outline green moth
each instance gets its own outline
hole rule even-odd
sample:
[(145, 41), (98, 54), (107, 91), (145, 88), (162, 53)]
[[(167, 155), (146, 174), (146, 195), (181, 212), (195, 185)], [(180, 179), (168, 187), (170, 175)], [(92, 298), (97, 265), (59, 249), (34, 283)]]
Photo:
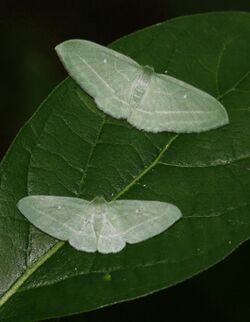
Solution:
[(86, 92), (93, 97), (98, 107), (106, 113), (118, 119), (125, 119), (136, 128), (147, 131), (152, 132), (170, 131), (179, 133), (200, 132), (216, 128), (229, 123), (227, 112), (221, 103), (212, 96), (182, 81), (168, 75), (155, 73), (152, 67), (148, 66), (141, 66), (135, 61), (127, 56), (110, 49), (89, 41), (83, 40), (68, 40), (57, 46), (56, 49), (57, 53), (69, 74), (80, 86)]
[(140, 242), (159, 234), (174, 224), (182, 215), (179, 209), (175, 206), (168, 203), (156, 201), (126, 200), (120, 200), (108, 202), (101, 198), (96, 198), (91, 202), (83, 199), (68, 197), (46, 196), (28, 196), (21, 199), (17, 205), (22, 214), (34, 225), (46, 233), (58, 239), (68, 241), (72, 246), (78, 250), (89, 252), (114, 253), (121, 251), (127, 243), (131, 244)]

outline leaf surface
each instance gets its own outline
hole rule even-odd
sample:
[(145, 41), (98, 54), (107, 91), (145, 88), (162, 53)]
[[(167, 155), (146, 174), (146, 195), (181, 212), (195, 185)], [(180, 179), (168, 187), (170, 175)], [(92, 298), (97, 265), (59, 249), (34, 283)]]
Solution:
[[(158, 73), (167, 70), (169, 74), (193, 85), (220, 99), (229, 113), (230, 125), (206, 133), (178, 135), (169, 133), (152, 134), (137, 130), (125, 122), (108, 117), (96, 108), (92, 100), (69, 77), (56, 88), (20, 132), (1, 164), (0, 171), (0, 297), (0, 321), (31, 321), (92, 310), (107, 305), (145, 295), (180, 282), (208, 268), (224, 258), (249, 237), (250, 233), (250, 125), (250, 15), (242, 13), (222, 13), (191, 16), (177, 19), (150, 27), (123, 38), (113, 44), (112, 48), (130, 56), (141, 64), (153, 66)], [(17, 211), (16, 202), (28, 194), (45, 194), (82, 197), (89, 200), (100, 194), (107, 199), (131, 199), (156, 200), (173, 203), (181, 209), (185, 217), (166, 232), (144, 242), (126, 246), (121, 253), (106, 255), (77, 252), (67, 244), (54, 239), (36, 229)]]

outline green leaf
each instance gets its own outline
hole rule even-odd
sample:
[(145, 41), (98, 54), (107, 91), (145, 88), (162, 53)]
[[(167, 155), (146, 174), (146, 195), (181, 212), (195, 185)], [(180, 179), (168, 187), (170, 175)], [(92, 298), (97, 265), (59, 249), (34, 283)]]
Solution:
[[(130, 56), (142, 64), (153, 66), (158, 73), (168, 70), (169, 74), (181, 79), (219, 98), (229, 113), (230, 125), (216, 130), (198, 134), (175, 135), (170, 133), (151, 134), (137, 130), (124, 121), (113, 119), (100, 112), (89, 97), (69, 78), (57, 87), (21, 131), (2, 162), (0, 170), (0, 250), (1, 254), (0, 277), (0, 321), (30, 321), (82, 312), (148, 294), (182, 281), (208, 268), (224, 258), (249, 237), (250, 233), (250, 80), (250, 15), (242, 13), (221, 13), (186, 17), (159, 24), (130, 35), (115, 42), (112, 47)], [(55, 240), (31, 226), (16, 209), (16, 201), (28, 194), (46, 194), (83, 197), (89, 199), (102, 194), (109, 200), (116, 198), (169, 201), (179, 207), (185, 216), (174, 227), (158, 236), (141, 243), (126, 246), (121, 253), (107, 255), (85, 253), (76, 251), (66, 243)]]

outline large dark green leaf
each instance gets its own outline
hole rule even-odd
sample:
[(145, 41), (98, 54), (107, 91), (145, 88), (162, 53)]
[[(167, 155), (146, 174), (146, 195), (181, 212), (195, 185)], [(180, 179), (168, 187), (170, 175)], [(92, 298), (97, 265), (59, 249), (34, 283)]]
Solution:
[[(94, 309), (102, 306), (148, 294), (177, 283), (198, 273), (219, 261), (229, 254), (250, 235), (250, 61), (250, 15), (242, 13), (223, 13), (185, 17), (151, 27), (119, 40), (111, 46), (132, 57), (142, 64), (152, 65), (158, 73), (168, 70), (169, 74), (181, 79), (219, 98), (226, 107), (230, 118), (230, 125), (216, 130), (200, 134), (176, 135), (168, 133), (152, 134), (136, 130), (124, 121), (119, 121), (106, 116), (96, 109), (91, 98), (84, 94), (70, 78), (60, 84), (21, 131), (1, 165), (0, 198), (0, 241), (1, 263), (0, 267), (1, 321), (29, 321)], [(157, 200), (175, 203), (182, 210), (184, 217), (173, 228), (158, 236), (141, 243), (127, 246), (122, 252), (112, 255), (90, 254), (76, 251), (66, 243), (56, 241), (32, 227), (16, 209), (16, 201), (28, 194), (47, 194), (84, 197), (90, 199), (97, 195), (103, 195), (109, 200), (113, 198)]]

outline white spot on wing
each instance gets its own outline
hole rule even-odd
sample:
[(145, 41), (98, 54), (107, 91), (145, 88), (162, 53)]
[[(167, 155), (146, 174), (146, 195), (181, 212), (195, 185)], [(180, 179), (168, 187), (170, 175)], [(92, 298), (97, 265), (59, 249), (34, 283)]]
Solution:
[(104, 59), (103, 62), (106, 63), (107, 63), (107, 59)]

